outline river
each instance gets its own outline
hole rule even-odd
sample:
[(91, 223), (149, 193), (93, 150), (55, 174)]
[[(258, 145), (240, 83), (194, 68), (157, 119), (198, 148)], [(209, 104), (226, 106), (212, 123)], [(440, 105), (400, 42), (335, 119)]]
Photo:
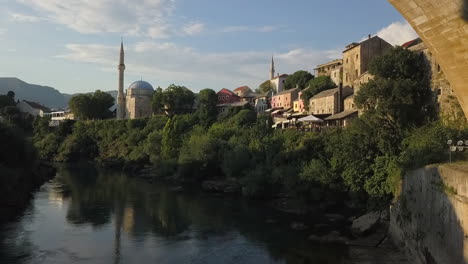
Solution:
[(253, 263), (257, 264), (270, 263), (300, 263), (329, 264), (342, 263), (347, 254), (347, 248), (314, 244), (306, 240), (309, 233), (292, 231), (290, 227), (292, 217), (267, 207), (264, 203), (245, 200), (238, 197), (219, 197), (194, 191), (176, 192), (173, 187), (157, 183), (153, 184), (129, 177), (126, 173), (87, 166), (63, 167), (58, 168), (56, 177), (41, 187), (36, 193), (27, 210), (14, 221), (0, 227), (0, 263), (165, 263)]

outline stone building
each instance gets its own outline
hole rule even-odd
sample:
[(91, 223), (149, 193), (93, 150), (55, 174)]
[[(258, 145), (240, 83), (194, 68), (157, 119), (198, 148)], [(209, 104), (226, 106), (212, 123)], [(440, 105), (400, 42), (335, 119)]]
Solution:
[(331, 76), (332, 71), (336, 70), (337, 68), (341, 68), (343, 60), (342, 59), (338, 59), (327, 63), (319, 65), (314, 69), (315, 75), (316, 76)]
[(273, 108), (277, 108), (290, 109), (294, 107), (293, 102), (298, 99), (298, 95), (300, 91), (300, 89), (296, 88), (288, 90), (287, 90), (277, 94), (277, 95), (273, 96), (271, 102), (271, 107)]
[(125, 71), (123, 42), (122, 41), (120, 51), (120, 57), (118, 69), (119, 69), (119, 83), (117, 99), (117, 119), (132, 119), (143, 118), (151, 116), (153, 112), (151, 102), (154, 90), (151, 84), (142, 80), (132, 83), (129, 87), (125, 93), (124, 90), (124, 71)]
[(340, 88), (336, 88), (323, 91), (313, 97), (309, 101), (309, 110), (310, 114), (315, 115), (333, 115), (342, 111), (342, 98), (345, 98), (353, 94), (353, 90), (349, 87), (343, 87), (340, 96)]
[(415, 52), (422, 54), (426, 63), (427, 69), (431, 78), (431, 87), (433, 91), (437, 96), (437, 101), (439, 105), (440, 114), (443, 120), (457, 120), (464, 117), (461, 108), (461, 107), (455, 94), (441, 67), (433, 55), (426, 46), (424, 42), (419, 38), (403, 43), (402, 47)]
[(343, 84), (345, 87), (348, 86), (354, 89), (355, 82), (360, 79), (361, 75), (362, 75), (368, 71), (369, 64), (373, 59), (382, 55), (389, 49), (393, 46), (384, 40), (377, 36), (371, 37), (369, 34), (369, 38), (359, 43), (353, 43), (347, 46), (343, 53)]
[(218, 101), (217, 105), (225, 104), (229, 104), (236, 103), (241, 101), (240, 97), (233, 92), (225, 88), (223, 88), (217, 93)]

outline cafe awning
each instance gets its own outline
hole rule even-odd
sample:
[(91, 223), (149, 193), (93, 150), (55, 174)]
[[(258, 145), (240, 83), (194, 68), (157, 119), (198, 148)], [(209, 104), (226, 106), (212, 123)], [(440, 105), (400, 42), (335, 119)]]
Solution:
[(323, 120), (316, 117), (312, 115), (311, 115), (298, 119), (298, 122), (305, 122), (320, 123), (324, 122)]

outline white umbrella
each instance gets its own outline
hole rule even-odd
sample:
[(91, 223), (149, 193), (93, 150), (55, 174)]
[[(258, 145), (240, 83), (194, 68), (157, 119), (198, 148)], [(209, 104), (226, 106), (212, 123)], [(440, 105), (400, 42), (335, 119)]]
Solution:
[(298, 119), (298, 122), (315, 122), (320, 123), (324, 122), (323, 120), (316, 117), (312, 115), (308, 115), (310, 116), (307, 116), (303, 118)]

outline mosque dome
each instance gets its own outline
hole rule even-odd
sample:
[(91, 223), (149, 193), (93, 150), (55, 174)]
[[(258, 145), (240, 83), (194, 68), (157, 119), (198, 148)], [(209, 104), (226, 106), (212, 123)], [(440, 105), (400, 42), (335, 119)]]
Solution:
[(141, 81), (137, 81), (131, 84), (128, 89), (137, 90), (143, 90), (154, 91), (154, 89), (152, 85), (145, 81), (139, 80)]

